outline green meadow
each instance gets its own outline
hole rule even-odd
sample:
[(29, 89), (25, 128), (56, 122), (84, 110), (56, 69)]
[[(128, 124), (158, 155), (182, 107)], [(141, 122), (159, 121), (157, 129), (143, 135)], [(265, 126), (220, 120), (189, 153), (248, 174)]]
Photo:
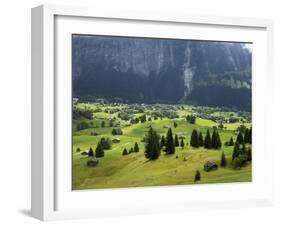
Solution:
[[(242, 182), (250, 182), (252, 179), (252, 171), (251, 162), (247, 162), (244, 166), (238, 169), (233, 169), (232, 162), (233, 146), (228, 146), (224, 144), (232, 138), (235, 142), (237, 134), (237, 128), (242, 124), (249, 129), (251, 122), (246, 119), (242, 123), (243, 114), (238, 116), (239, 121), (231, 123), (227, 122), (223, 123), (223, 128), (219, 128), (219, 124), (222, 124), (210, 119), (204, 118), (189, 105), (184, 105), (174, 110), (177, 113), (178, 117), (172, 119), (167, 117), (153, 117), (153, 112), (158, 112), (158, 105), (144, 105), (141, 112), (129, 111), (131, 107), (130, 105), (113, 106), (112, 104), (80, 103), (74, 105), (78, 109), (90, 109), (94, 111), (92, 119), (80, 117), (73, 119), (73, 158), (72, 171), (73, 179), (72, 184), (74, 190), (89, 189), (116, 188), (170, 185), (181, 185), (194, 184), (194, 176), (197, 170), (200, 171), (201, 179), (195, 184)], [(169, 155), (162, 151), (158, 159), (154, 160), (147, 159), (144, 154), (145, 148), (145, 143), (143, 139), (149, 128), (153, 128), (159, 136), (166, 135), (168, 128), (172, 129), (173, 135), (178, 134), (185, 134), (184, 147), (176, 147), (175, 154)], [(202, 147), (196, 148), (190, 146), (191, 133), (195, 129), (201, 132), (205, 138), (207, 130), (211, 132), (214, 128), (218, 128), (219, 133), (222, 145), (221, 149), (206, 149)], [(101, 138), (120, 139), (119, 143), (112, 142), (111, 150), (104, 150), (104, 157), (98, 159), (98, 165), (94, 167), (89, 167), (87, 163), (91, 157), (81, 154), (88, 151), (90, 147), (95, 150)], [(117, 115), (125, 109), (129, 110), (125, 113), (131, 118), (139, 117), (146, 114), (147, 121), (143, 122), (133, 123)], [(208, 172), (203, 169), (204, 165), (208, 160), (218, 164), (218, 169)], [(224, 112), (219, 110), (213, 112), (214, 117), (229, 118), (237, 113)], [(126, 155), (121, 155), (125, 147), (128, 151), (137, 141), (139, 148), (139, 152), (133, 153)], [(227, 165), (220, 168), (220, 162), (222, 151), (226, 154)], [(196, 115), (196, 121), (193, 125), (186, 120), (186, 116), (191, 114)], [(112, 129), (122, 129), (123, 135), (112, 135)], [(83, 122), (87, 126), (77, 128)], [(164, 107), (161, 111), (165, 111)], [(151, 117), (151, 121), (147, 119)], [(79, 147), (80, 151), (76, 151)]]

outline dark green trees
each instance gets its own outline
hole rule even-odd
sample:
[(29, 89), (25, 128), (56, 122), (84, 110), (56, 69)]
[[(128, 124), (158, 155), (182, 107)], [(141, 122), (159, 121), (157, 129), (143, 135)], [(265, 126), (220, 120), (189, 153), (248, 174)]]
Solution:
[(227, 165), (227, 161), (223, 150), (221, 157), (220, 164), (221, 167), (225, 167)]
[(209, 149), (213, 148), (216, 149), (220, 149), (222, 145), (221, 142), (220, 136), (217, 130), (218, 129), (214, 129), (211, 137), (210, 132), (208, 129), (205, 138), (204, 140), (201, 132), (198, 133), (196, 130), (193, 130), (191, 137), (191, 146), (196, 147), (204, 146), (204, 148)]
[(89, 157), (94, 157), (94, 153), (92, 148), (90, 147), (88, 154)]
[(104, 150), (102, 145), (101, 142), (99, 142), (95, 151), (95, 155), (97, 158), (104, 157)]
[(245, 129), (244, 138), (244, 142), (247, 143), (251, 144), (252, 142), (252, 128), (248, 129), (248, 128)]
[(128, 155), (128, 152), (126, 148), (125, 147), (122, 153), (122, 155)]
[(137, 141), (134, 146), (134, 152), (139, 152), (139, 147)]
[(199, 140), (199, 136), (197, 131), (195, 128), (192, 132), (190, 143), (191, 146), (197, 148), (200, 146)]
[(200, 147), (204, 146), (204, 141), (202, 133), (200, 131), (199, 135), (198, 140), (199, 138), (199, 145)]
[(240, 144), (237, 142), (236, 142), (233, 150), (232, 159), (232, 163), (237, 156), (238, 158), (238, 156), (240, 152)]
[(184, 148), (184, 140), (182, 138), (180, 144), (181, 148)]
[(244, 140), (242, 132), (240, 131), (238, 134), (236, 141), (236, 144), (238, 141), (239, 144), (243, 144), (244, 142)]
[(134, 152), (134, 149), (131, 147), (128, 153), (130, 154)]
[(216, 149), (220, 149), (221, 147), (221, 143), (220, 136), (217, 130), (215, 130), (217, 129), (213, 130), (213, 132), (211, 140), (212, 148)]
[(207, 133), (205, 137), (204, 144), (204, 148), (209, 149), (213, 148), (212, 147), (211, 137), (210, 134), (209, 130), (207, 130)]
[(252, 128), (250, 128), (248, 138), (248, 143), (251, 144), (252, 144)]
[(174, 128), (177, 128), (178, 125), (175, 121), (174, 124)]
[(186, 119), (188, 123), (189, 122), (191, 124), (195, 124), (196, 120), (196, 116), (192, 115), (187, 115)]
[(165, 145), (166, 147), (166, 140), (164, 134), (161, 138), (160, 145), (162, 149)]
[(115, 129), (116, 128), (112, 129), (112, 135), (123, 135), (123, 131), (119, 128)]
[(231, 136), (229, 143), (228, 144), (229, 146), (233, 146), (234, 144), (233, 138)]
[(250, 147), (247, 152), (247, 161), (252, 161), (252, 150)]
[(146, 115), (141, 115), (143, 116), (139, 116), (141, 117), (139, 118), (141, 122), (142, 123), (146, 122)]
[(165, 152), (168, 154), (174, 154), (175, 152), (175, 146), (173, 136), (172, 130), (170, 127), (167, 132), (166, 139), (166, 145)]
[(112, 143), (110, 139), (108, 138), (101, 138), (100, 142), (102, 146), (103, 149), (106, 150), (110, 150), (112, 145)]
[(195, 174), (194, 181), (195, 184), (196, 182), (201, 180), (201, 175), (199, 170), (197, 170)]
[(77, 146), (76, 152), (80, 152), (82, 150), (78, 147)]
[(178, 135), (175, 135), (175, 147), (179, 147), (179, 142)]
[(150, 160), (154, 160), (158, 158), (160, 154), (160, 150), (159, 137), (155, 131), (151, 128), (150, 128), (148, 132), (146, 141), (145, 150), (145, 157), (149, 159)]

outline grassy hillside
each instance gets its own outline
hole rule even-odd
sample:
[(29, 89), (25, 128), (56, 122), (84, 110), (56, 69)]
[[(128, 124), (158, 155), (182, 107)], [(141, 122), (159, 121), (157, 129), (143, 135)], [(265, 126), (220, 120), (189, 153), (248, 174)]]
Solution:
[[(112, 114), (104, 112), (105, 109), (113, 108), (110, 106), (102, 106), (100, 112), (94, 113), (94, 119), (85, 120), (89, 122), (93, 121), (98, 122), (104, 120), (108, 120), (115, 117), (121, 122), (119, 126), (113, 125), (113, 127), (105, 126), (105, 128), (98, 127), (95, 123), (93, 127), (77, 131), (74, 128), (73, 145), (73, 189), (115, 188), (145, 186), (172, 185), (193, 184), (194, 176), (197, 169), (201, 174), (201, 181), (195, 183), (213, 183), (236, 182), (244, 182), (251, 181), (252, 176), (251, 163), (249, 162), (239, 170), (232, 169), (231, 160), (233, 150), (233, 146), (222, 146), (221, 150), (209, 150), (202, 148), (193, 148), (189, 145), (191, 133), (193, 129), (198, 129), (205, 136), (207, 129), (212, 130), (213, 126), (217, 126), (219, 124), (208, 119), (197, 118), (196, 123), (192, 124), (188, 123), (185, 118), (186, 114), (191, 114), (191, 109), (189, 105), (184, 109), (177, 110), (179, 117), (174, 119), (170, 119), (166, 118), (149, 121), (143, 123), (131, 124), (124, 120), (118, 119), (117, 113)], [(163, 151), (157, 160), (149, 161), (144, 157), (144, 144), (142, 141), (150, 126), (160, 135), (165, 135), (169, 127), (171, 127), (175, 136), (176, 133), (185, 133), (185, 148), (176, 147), (176, 153), (172, 155), (166, 155)], [(105, 150), (105, 156), (99, 159), (99, 164), (95, 167), (88, 167), (87, 162), (90, 157), (81, 155), (82, 151), (87, 151), (91, 147), (95, 150), (97, 144), (102, 137), (116, 138), (120, 138), (120, 143), (113, 143), (111, 150)], [(241, 123), (224, 123), (224, 129), (218, 130), (223, 144), (231, 138), (236, 139), (235, 131)], [(228, 163), (227, 167), (219, 167), (217, 171), (207, 172), (203, 170), (204, 163), (209, 160), (212, 160), (219, 164), (222, 151), (225, 153)], [(122, 156), (122, 152), (125, 147), (129, 149), (134, 146), (135, 141), (139, 144), (140, 152)], [(113, 128), (121, 128), (124, 134), (112, 136), (111, 132)], [(94, 104), (80, 104), (77, 106), (81, 109), (87, 107), (94, 109), (98, 109)], [(73, 128), (78, 123), (86, 119), (78, 119), (73, 121)], [(146, 114), (149, 115), (153, 110), (147, 110)], [(82, 150), (79, 152), (75, 152), (78, 147)], [(139, 112), (132, 115), (139, 116)], [(249, 127), (251, 123), (244, 123)], [(177, 127), (173, 128), (176, 121)], [(96, 136), (90, 135), (97, 132)]]

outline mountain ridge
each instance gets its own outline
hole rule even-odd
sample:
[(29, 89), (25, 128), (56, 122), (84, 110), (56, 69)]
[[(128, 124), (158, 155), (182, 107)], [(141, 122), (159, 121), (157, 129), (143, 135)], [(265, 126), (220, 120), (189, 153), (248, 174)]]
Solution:
[[(231, 106), (247, 110), (251, 109), (251, 52), (242, 43), (235, 43), (204, 41), (164, 39), (144, 38), (74, 35), (72, 39), (73, 47), (72, 55), (73, 87), (74, 95), (85, 96), (90, 96), (119, 97), (131, 102), (155, 102), (190, 103), (201, 104), (213, 106)], [(238, 97), (240, 101), (236, 100)]]

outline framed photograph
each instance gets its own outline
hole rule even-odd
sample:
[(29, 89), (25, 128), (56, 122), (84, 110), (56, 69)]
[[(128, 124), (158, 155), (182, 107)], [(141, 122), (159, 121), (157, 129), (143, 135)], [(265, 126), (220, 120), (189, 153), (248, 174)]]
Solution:
[(32, 216), (44, 220), (185, 211), (199, 209), (245, 207), (271, 205), (273, 200), (272, 167), (272, 149), (268, 148), (267, 127), (268, 111), (271, 107), (270, 96), (273, 79), (272, 71), (273, 53), (273, 21), (262, 19), (172, 14), (155, 14), (151, 12), (128, 12), (45, 5), (32, 9)]

